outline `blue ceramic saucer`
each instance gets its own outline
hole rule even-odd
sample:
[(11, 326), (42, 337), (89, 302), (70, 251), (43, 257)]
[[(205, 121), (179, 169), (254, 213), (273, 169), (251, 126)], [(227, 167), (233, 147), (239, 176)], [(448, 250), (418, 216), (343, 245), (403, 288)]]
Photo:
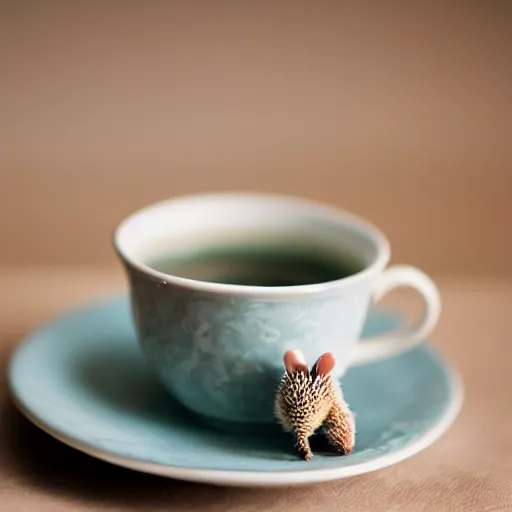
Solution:
[[(356, 415), (357, 434), (355, 451), (348, 457), (319, 452), (308, 462), (299, 459), (294, 452), (292, 440), (283, 434), (273, 437), (229, 434), (202, 425), (185, 409), (173, 401), (152, 374), (139, 350), (131, 320), (128, 300), (124, 296), (98, 300), (66, 312), (27, 337), (14, 354), (10, 364), (9, 381), (14, 401), (28, 418), (46, 432), (65, 443), (92, 456), (136, 470), (180, 479), (221, 485), (266, 486), (305, 484), (353, 476), (388, 466), (413, 455), (434, 442), (454, 422), (462, 403), (462, 386), (458, 376), (430, 346), (426, 345), (389, 360), (349, 370), (342, 382), (346, 398)], [(391, 330), (398, 320), (393, 314), (373, 311), (368, 319), (365, 335)]]

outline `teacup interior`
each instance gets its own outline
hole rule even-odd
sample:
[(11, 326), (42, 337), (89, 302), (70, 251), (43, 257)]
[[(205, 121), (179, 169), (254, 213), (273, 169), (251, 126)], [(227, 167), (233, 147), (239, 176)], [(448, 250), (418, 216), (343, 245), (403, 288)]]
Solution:
[(116, 233), (116, 245), (124, 258), (166, 275), (208, 282), (266, 287), (308, 285), (333, 281), (358, 273), (374, 263), (379, 255), (379, 241), (371, 227), (335, 210), (302, 200), (263, 195), (233, 194), (220, 194), (191, 197), (157, 204), (134, 214), (122, 223)]
[(266, 287), (307, 285), (332, 281), (343, 278), (358, 272), (364, 268), (363, 263), (353, 256), (348, 254), (343, 255), (337, 254), (328, 247), (321, 250), (309, 243), (302, 234), (288, 231), (270, 233), (268, 230), (250, 230), (240, 233), (228, 233), (224, 236), (199, 241), (178, 251), (160, 251), (146, 264), (153, 269), (166, 274), (191, 279), (218, 283)]

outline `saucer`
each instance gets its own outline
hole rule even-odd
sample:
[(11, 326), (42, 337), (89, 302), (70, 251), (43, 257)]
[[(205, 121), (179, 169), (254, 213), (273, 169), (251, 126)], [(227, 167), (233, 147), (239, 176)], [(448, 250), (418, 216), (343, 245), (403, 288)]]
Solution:
[[(370, 365), (350, 369), (342, 381), (345, 396), (356, 416), (357, 433), (355, 451), (347, 457), (320, 451), (308, 462), (298, 458), (293, 448), (293, 441), (285, 435), (270, 436), (236, 435), (209, 428), (171, 398), (150, 371), (139, 349), (131, 319), (128, 297), (118, 296), (98, 299), (65, 312), (28, 336), (20, 345), (12, 357), (9, 372), (9, 383), (13, 398), (18, 407), (34, 424), (61, 441), (94, 457), (135, 470), (178, 479), (219, 485), (266, 486), (305, 484), (334, 480), (368, 472), (394, 464), (415, 454), (430, 445), (449, 428), (461, 408), (463, 395), (460, 378), (433, 348), (426, 344), (397, 357)], [(393, 312), (377, 310), (370, 313), (364, 335), (390, 330), (399, 320)]]

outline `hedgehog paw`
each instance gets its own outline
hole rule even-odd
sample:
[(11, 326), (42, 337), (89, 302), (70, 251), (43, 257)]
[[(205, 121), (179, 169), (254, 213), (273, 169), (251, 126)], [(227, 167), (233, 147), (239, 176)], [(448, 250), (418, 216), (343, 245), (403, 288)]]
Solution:
[(313, 455), (312, 451), (310, 450), (308, 450), (298, 449), (299, 456), (306, 461), (312, 459)]
[(296, 447), (299, 454), (302, 459), (306, 460), (310, 460), (313, 456), (308, 440), (309, 439), (305, 436), (298, 436), (297, 439)]

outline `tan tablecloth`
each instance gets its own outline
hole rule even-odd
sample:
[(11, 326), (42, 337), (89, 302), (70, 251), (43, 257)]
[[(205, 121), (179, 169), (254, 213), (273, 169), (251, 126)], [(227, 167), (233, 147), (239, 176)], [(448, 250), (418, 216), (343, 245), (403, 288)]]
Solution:
[[(410, 459), (389, 468), (351, 479), (303, 488), (262, 490), (223, 488), (197, 485), (139, 474), (98, 461), (60, 444), (28, 423), (11, 405), (6, 392), (5, 371), (0, 374), (0, 508), (1, 512), (22, 511), (165, 510), (238, 511), (369, 511), (471, 511), (512, 510), (512, 344), (509, 320), (512, 312), (512, 281), (443, 279), (438, 281), (444, 298), (444, 314), (432, 341), (461, 372), (465, 382), (466, 396), (462, 412), (453, 427), (431, 447)], [(5, 269), (0, 270), (0, 356), (3, 371), (13, 347), (21, 335), (72, 301), (124, 286), (123, 276), (117, 271), (78, 268), (66, 269)]]

